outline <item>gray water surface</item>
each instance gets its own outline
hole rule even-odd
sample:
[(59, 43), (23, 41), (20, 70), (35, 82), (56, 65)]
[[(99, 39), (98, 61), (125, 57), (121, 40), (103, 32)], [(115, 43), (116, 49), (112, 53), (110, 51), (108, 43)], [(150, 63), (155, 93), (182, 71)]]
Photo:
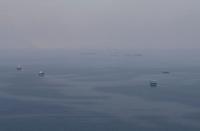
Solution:
[[(104, 58), (92, 56), (80, 56), (81, 58), (77, 58), (70, 61), (62, 62), (55, 64), (49, 60), (48, 64), (37, 62), (30, 64), (24, 65), (24, 70), (20, 72), (15, 71), (15, 66), (10, 64), (2, 65), (0, 69), (0, 130), (3, 131), (134, 131), (198, 131), (200, 128), (200, 106), (199, 102), (200, 94), (200, 70), (198, 67), (199, 63), (193, 64), (182, 64), (173, 59), (165, 60), (148, 56), (149, 58), (144, 57), (120, 56), (122, 57), (111, 56), (108, 58)], [(154, 80), (158, 81), (158, 88), (149, 88), (149, 80)], [(43, 78), (38, 77), (37, 72), (42, 68), (48, 74)], [(162, 71), (170, 71), (170, 74), (163, 74)]]

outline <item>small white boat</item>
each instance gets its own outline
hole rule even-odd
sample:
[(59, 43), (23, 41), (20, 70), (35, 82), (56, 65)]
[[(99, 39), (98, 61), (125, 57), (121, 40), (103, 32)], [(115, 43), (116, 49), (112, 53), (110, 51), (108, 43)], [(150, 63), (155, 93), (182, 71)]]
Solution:
[(22, 66), (18, 65), (16, 68), (17, 71), (22, 71)]
[(153, 87), (157, 87), (158, 85), (157, 81), (150, 81), (150, 86)]
[(39, 77), (44, 77), (45, 75), (46, 74), (42, 71), (41, 70), (38, 74)]

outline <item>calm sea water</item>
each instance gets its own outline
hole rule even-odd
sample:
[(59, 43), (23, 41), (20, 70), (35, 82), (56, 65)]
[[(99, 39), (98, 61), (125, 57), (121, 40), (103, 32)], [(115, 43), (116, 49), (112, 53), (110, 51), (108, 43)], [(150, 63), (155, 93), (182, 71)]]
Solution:
[[(8, 60), (0, 66), (0, 130), (3, 131), (134, 131), (200, 131), (200, 106), (199, 102), (200, 96), (200, 62), (196, 56), (187, 54), (184, 56), (176, 53), (172, 54), (164, 54), (160, 55), (154, 54), (139, 56), (130, 54), (121, 54), (116, 52), (109, 54), (100, 55), (91, 53), (81, 53), (75, 56), (67, 56), (66, 58), (52, 57), (38, 59), (24, 60), (19, 60), (20, 64), (24, 64), (22, 72), (17, 72), (15, 68), (19, 62), (15, 61), (11, 62)], [(157, 88), (149, 88), (149, 80), (155, 80), (159, 83)], [(46, 76), (43, 78), (38, 77), (37, 74), (41, 70), (46, 71)], [(170, 74), (163, 74), (162, 71), (170, 71)]]

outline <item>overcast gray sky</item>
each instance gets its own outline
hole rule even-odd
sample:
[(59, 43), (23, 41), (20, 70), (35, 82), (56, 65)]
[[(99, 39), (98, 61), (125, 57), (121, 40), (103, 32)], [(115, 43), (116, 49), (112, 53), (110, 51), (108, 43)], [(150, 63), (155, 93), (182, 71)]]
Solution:
[(1, 49), (6, 48), (51, 48), (64, 48), (69, 49), (76, 48), (80, 49), (85, 48), (135, 48), (133, 49), (142, 48), (148, 49), (151, 48), (167, 49), (184, 48), (200, 48), (200, 0), (0, 0), (0, 43)]

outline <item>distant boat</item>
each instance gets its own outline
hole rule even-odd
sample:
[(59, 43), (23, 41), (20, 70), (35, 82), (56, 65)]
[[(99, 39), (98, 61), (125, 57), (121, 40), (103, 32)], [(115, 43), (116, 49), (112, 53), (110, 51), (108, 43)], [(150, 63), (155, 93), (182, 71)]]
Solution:
[(44, 77), (45, 75), (46, 74), (42, 71), (41, 70), (38, 74), (39, 77)]
[(126, 54), (124, 55), (126, 56), (133, 56), (133, 55), (128, 53)]
[(22, 71), (22, 68), (19, 64), (16, 68), (17, 71)]
[(135, 54), (135, 56), (142, 56), (142, 54)]
[(94, 52), (84, 52), (79, 54), (83, 55), (96, 55), (98, 53)]
[(150, 81), (150, 87), (157, 87), (158, 85), (159, 84), (155, 81)]
[(168, 71), (164, 71), (161, 73), (166, 74), (170, 74), (170, 72)]

